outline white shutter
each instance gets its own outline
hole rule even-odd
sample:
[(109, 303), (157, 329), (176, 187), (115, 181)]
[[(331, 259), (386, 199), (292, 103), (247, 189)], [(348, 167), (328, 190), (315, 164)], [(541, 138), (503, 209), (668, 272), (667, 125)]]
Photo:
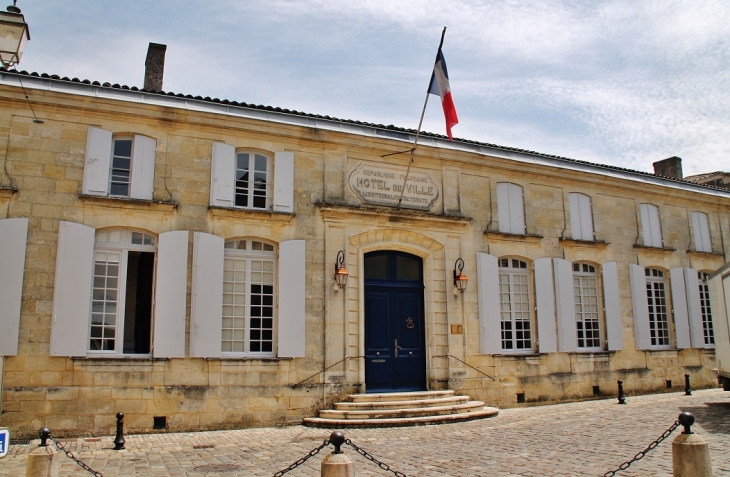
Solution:
[(525, 234), (525, 220), (524, 215), (523, 192), (522, 187), (515, 184), (509, 184), (510, 219), (511, 226), (510, 227), (512, 233)]
[(194, 232), (193, 269), (191, 307), (190, 355), (194, 357), (214, 358), (221, 356), (223, 291), (224, 267), (224, 238), (201, 232)]
[(160, 234), (158, 242), (155, 296), (154, 331), (153, 354), (154, 358), (180, 358), (185, 357), (185, 334), (187, 283), (188, 231), (172, 231)]
[(234, 207), (235, 179), (235, 164), (236, 156), (234, 147), (223, 143), (214, 142), (212, 149), (211, 176), (210, 191), (210, 206), (230, 207)]
[(499, 231), (503, 233), (512, 233), (510, 219), (511, 215), (510, 211), (509, 192), (509, 183), (497, 183), (497, 197), (498, 221)]
[(17, 356), (18, 346), (18, 340), (26, 249), (28, 225), (28, 218), (12, 218), (8, 219), (0, 219), (0, 278), (0, 331), (0, 355), (9, 356)]
[(279, 280), (278, 300), (279, 304), (278, 325), (278, 357), (305, 357), (305, 329), (306, 307), (305, 292), (306, 280), (305, 267), (306, 261), (304, 240), (291, 240), (280, 243), (279, 252), (278, 274)]
[(606, 338), (608, 342), (608, 351), (623, 350), (622, 322), (619, 291), (618, 284), (617, 265), (614, 261), (602, 265), (603, 296), (605, 305), (604, 310), (606, 325)]
[(640, 204), (641, 217), (642, 223), (642, 233), (644, 241), (644, 245), (655, 247), (662, 247), (661, 228), (658, 207), (652, 204)]
[(555, 301), (553, 285), (552, 258), (541, 258), (534, 261), (534, 267), (536, 290), (536, 298), (537, 320), (539, 351), (541, 353), (557, 352), (557, 342), (555, 316)]
[(676, 340), (678, 350), (691, 347), (686, 290), (683, 268), (675, 268), (670, 270), (670, 281)]
[(273, 210), (277, 212), (281, 212), (294, 213), (294, 152), (275, 152), (273, 194)]
[(501, 327), (499, 293), (498, 258), (485, 253), (476, 252), (477, 272), (478, 303), (480, 330), (480, 354), (497, 354), (502, 351), (501, 342)]
[(53, 302), (50, 347), (50, 356), (85, 356), (88, 348), (91, 290), (94, 261), (94, 251), (95, 229), (81, 224), (60, 220), (57, 253)]
[(110, 168), (112, 149), (112, 132), (93, 127), (89, 127), (87, 135), (87, 140), (82, 191), (84, 194), (91, 195), (106, 196), (108, 193)]
[(587, 240), (591, 241), (594, 240), (594, 233), (592, 213), (591, 200), (589, 196), (583, 194), (579, 194), (579, 209), (581, 228), (582, 240)]
[(156, 152), (156, 140), (143, 135), (134, 135), (134, 147), (132, 160), (130, 197), (138, 199), (149, 200), (153, 200), (154, 179)]
[(557, 313), (559, 334), (559, 350), (565, 352), (573, 352), (578, 350), (577, 343), (577, 336), (575, 306), (575, 302), (572, 265), (571, 262), (562, 259), (556, 258), (553, 260), (555, 283), (556, 309)]
[[(730, 300), (726, 301), (726, 297), (730, 298), (730, 277), (728, 277), (727, 269), (724, 266), (725, 270), (714, 275), (708, 282), (709, 291), (712, 310), (713, 331), (715, 342), (718, 348), (727, 350), (730, 343)], [(727, 364), (722, 366), (726, 368)]]
[(577, 193), (570, 193), (569, 196), (570, 215), (572, 238), (578, 240), (586, 240), (583, 236), (583, 231), (581, 223), (580, 205), (580, 201), (579, 199), (581, 194)]
[(697, 271), (691, 268), (684, 268), (684, 280), (686, 293), (689, 327), (692, 348), (701, 348), (706, 347), (704, 340), (704, 334), (699, 287), (699, 280)]
[(645, 268), (638, 265), (629, 264), (630, 279), (632, 295), (632, 299), (636, 348), (638, 350), (651, 348), (651, 343), (646, 285)]
[(699, 212), (691, 212), (693, 224), (695, 247), (697, 251), (706, 252), (711, 252), (712, 250), (709, 228), (708, 216), (706, 214)]

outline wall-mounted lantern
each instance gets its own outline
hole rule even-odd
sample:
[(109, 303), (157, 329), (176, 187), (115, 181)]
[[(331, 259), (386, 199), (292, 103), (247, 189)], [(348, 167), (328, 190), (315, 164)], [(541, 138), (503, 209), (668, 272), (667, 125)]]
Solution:
[(344, 266), (344, 251), (338, 251), (335, 267), (334, 278), (336, 283), (334, 289), (336, 291), (346, 286), (349, 274), (347, 270)]
[(454, 270), (454, 281), (455, 293), (462, 293), (466, 290), (468, 281), (468, 277), (463, 272), (464, 265), (464, 261), (460, 258), (458, 258), (455, 263)]
[(25, 21), (20, 9), (15, 5), (18, 0), (14, 0), (14, 4), (7, 7), (7, 11), (0, 11), (0, 60), (5, 68), (8, 69), (20, 62), (26, 43), (30, 40), (29, 27)]

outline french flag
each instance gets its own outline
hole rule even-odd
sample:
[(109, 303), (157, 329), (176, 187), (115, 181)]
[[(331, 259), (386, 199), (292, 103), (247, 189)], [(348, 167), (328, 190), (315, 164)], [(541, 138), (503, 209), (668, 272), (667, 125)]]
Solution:
[(446, 64), (441, 50), (439, 48), (433, 72), (428, 93), (440, 96), (445, 117), (447, 134), (450, 140), (453, 141), (451, 128), (458, 123), (458, 119), (457, 114), (452, 97), (451, 92)]

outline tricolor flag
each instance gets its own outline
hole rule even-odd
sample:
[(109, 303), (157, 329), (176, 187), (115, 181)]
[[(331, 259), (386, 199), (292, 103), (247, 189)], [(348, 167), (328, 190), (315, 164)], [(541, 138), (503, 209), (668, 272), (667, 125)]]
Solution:
[(451, 93), (447, 69), (446, 64), (441, 49), (439, 48), (430, 84), (428, 93), (440, 96), (445, 117), (447, 134), (450, 140), (453, 141), (451, 129), (454, 125), (458, 124), (458, 119)]

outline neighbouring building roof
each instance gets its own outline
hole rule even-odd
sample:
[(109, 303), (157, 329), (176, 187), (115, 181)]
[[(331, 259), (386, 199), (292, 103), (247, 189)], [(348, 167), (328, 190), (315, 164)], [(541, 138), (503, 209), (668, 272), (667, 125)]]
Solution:
[(730, 172), (720, 171), (712, 172), (694, 175), (683, 178), (686, 181), (704, 185), (717, 187), (726, 189), (730, 189)]
[[(0, 66), (0, 84), (16, 85), (14, 79), (23, 77), (24, 85), (29, 88), (87, 95), (104, 96), (103, 90), (120, 91), (151, 96), (149, 100), (120, 97), (118, 94), (110, 95), (111, 99), (124, 100), (215, 113), (286, 123), (297, 125), (412, 142), (417, 132), (413, 129), (320, 115), (282, 108), (216, 98), (196, 96), (168, 91), (149, 91), (139, 87), (65, 77), (53, 74), (10, 70)], [(535, 163), (613, 176), (636, 181), (650, 182), (666, 186), (682, 188), (689, 186), (701, 188), (700, 192), (709, 193), (713, 190), (724, 197), (727, 187), (690, 180), (693, 176), (681, 180), (652, 173), (549, 154), (455, 137), (453, 143), (444, 135), (421, 131), (419, 144), (503, 157), (522, 162)], [(78, 86), (94, 88), (94, 92), (81, 90)], [(190, 101), (197, 102), (196, 108), (189, 105)], [(226, 111), (214, 106), (226, 106)], [(200, 107), (206, 103), (212, 107)]]

